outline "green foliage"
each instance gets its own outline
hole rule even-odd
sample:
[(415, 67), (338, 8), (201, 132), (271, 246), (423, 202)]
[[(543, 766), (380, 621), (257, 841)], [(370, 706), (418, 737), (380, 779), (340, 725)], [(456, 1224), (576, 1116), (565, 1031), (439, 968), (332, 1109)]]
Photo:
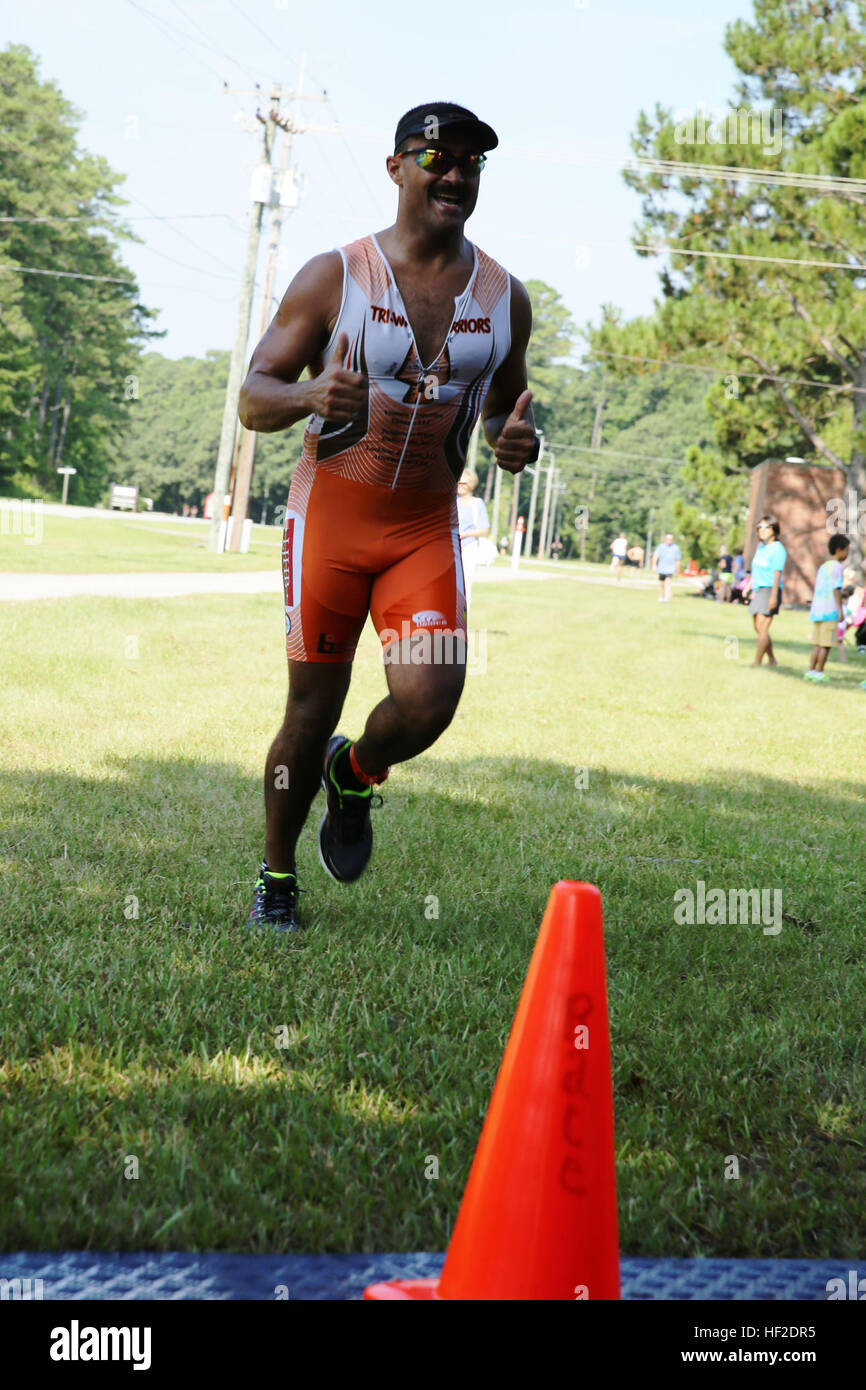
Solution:
[[(70, 501), (96, 501), (109, 475), (117, 439), (126, 424), (126, 380), (134, 373), (142, 339), (154, 335), (148, 326), (153, 314), (139, 303), (134, 277), (118, 256), (117, 239), (132, 237), (115, 219), (122, 200), (116, 190), (122, 181), (101, 158), (78, 149), (77, 130), (81, 117), (52, 82), (40, 81), (37, 61), (27, 47), (12, 45), (0, 54), (0, 216), (20, 220), (0, 222), (0, 262), (3, 266), (0, 317), (0, 482), (22, 474), (36, 491), (57, 491), (56, 469), (62, 462), (79, 470), (70, 481)], [(64, 278), (58, 270), (97, 278)]]
[[(635, 230), (635, 245), (663, 243), (722, 255), (670, 255), (671, 266), (660, 275), (662, 295), (652, 315), (625, 324), (617, 310), (605, 307), (600, 323), (585, 330), (592, 351), (621, 379), (630, 372), (666, 369), (624, 361), (629, 356), (684, 362), (697, 370), (671, 369), (670, 375), (707, 383), (705, 437), (690, 441), (702, 449), (682, 474), (687, 494), (679, 499), (674, 519), (692, 548), (707, 558), (715, 540), (738, 540), (747, 470), (770, 456), (796, 455), (841, 466), (860, 495), (866, 493), (866, 279), (853, 270), (866, 264), (862, 193), (843, 184), (831, 192), (739, 177), (716, 179), (643, 168), (626, 171), (624, 180), (642, 196), (642, 219)], [(697, 121), (676, 123), (668, 109), (639, 114), (632, 142), (635, 155), (656, 160), (846, 178), (866, 177), (866, 3), (837, 0), (756, 0), (754, 22), (739, 21), (728, 28), (725, 47), (741, 75), (730, 109), (737, 112), (736, 122), (715, 123), (709, 144)], [(805, 260), (840, 263), (815, 268), (791, 263)]]
[[(599, 351), (598, 364), (583, 369), (566, 360), (575, 353), (579, 335), (557, 291), (540, 281), (527, 282), (533, 307), (533, 333), (527, 357), (528, 377), (537, 427), (545, 434), (546, 447), (536, 507), (533, 546), (538, 545), (547, 463), (552, 453), (564, 489), (558, 500), (557, 525), (565, 557), (580, 554), (583, 538), (585, 559), (597, 561), (609, 558), (609, 542), (623, 527), (631, 544), (644, 544), (651, 523), (655, 535), (674, 522), (673, 500), (684, 490), (678, 471), (689, 447), (712, 442), (712, 421), (702, 404), (707, 379), (606, 364)], [(589, 328), (581, 334), (600, 349), (621, 350), (620, 319), (617, 310), (607, 307), (598, 343)], [(657, 348), (651, 320), (629, 327), (628, 351), (651, 357)], [(527, 470), (519, 479), (519, 512), (529, 521), (532, 476)], [(505, 479), (499, 522), (500, 534), (508, 525), (512, 492), (510, 480)], [(573, 521), (578, 507), (589, 507), (589, 526), (584, 538)], [(479, 472), (484, 482), (493, 455), (483, 444), (479, 452)]]
[[(143, 355), (137, 376), (137, 398), (129, 402), (129, 429), (118, 453), (116, 481), (139, 486), (143, 494), (153, 499), (156, 510), (179, 511), (184, 503), (201, 508), (205, 497), (212, 489), (224, 407), (229, 365), (229, 352), (209, 351), (204, 358), (169, 359), (155, 352)], [(294, 465), (300, 452), (303, 423), (284, 433), (258, 436), (251, 513), (258, 520), (267, 493), (271, 512), (285, 501)]]

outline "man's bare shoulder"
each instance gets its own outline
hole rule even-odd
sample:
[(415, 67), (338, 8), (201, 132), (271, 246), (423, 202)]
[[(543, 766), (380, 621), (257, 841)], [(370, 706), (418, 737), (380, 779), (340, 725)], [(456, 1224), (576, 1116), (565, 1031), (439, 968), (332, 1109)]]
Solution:
[(531, 321), (532, 312), (530, 296), (524, 284), (516, 276), (510, 275), (512, 312), (516, 312), (522, 320), (527, 318)]
[(314, 256), (302, 266), (290, 283), (283, 298), (283, 305), (289, 305), (308, 298), (315, 298), (321, 301), (323, 297), (330, 298), (336, 293), (338, 305), (342, 289), (342, 258), (340, 252), (335, 249)]

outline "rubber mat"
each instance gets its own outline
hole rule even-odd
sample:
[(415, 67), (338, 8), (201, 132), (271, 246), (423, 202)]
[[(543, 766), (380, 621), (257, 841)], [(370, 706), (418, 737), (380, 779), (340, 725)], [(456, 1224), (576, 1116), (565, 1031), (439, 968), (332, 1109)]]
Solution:
[[(67, 1252), (63, 1253), (19, 1253), (0, 1255), (0, 1280), (23, 1282), (3, 1286), (3, 1297), (41, 1297), (47, 1300), (126, 1300), (145, 1299), (272, 1300), (278, 1297), (299, 1300), (359, 1300), (366, 1285), (390, 1279), (434, 1277), (440, 1273), (444, 1255), (429, 1253), (404, 1254), (265, 1255), (166, 1253), (162, 1254)], [(847, 1290), (849, 1270), (866, 1269), (866, 1260), (782, 1260), (697, 1258), (693, 1259), (624, 1257), (621, 1262), (622, 1295), (625, 1300), (826, 1300), (828, 1280), (841, 1277)]]

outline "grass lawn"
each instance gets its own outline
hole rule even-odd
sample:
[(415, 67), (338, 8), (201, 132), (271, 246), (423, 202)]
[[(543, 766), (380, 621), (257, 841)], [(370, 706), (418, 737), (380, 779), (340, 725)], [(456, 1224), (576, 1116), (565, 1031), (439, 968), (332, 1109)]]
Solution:
[(15, 518), (10, 513), (0, 534), (0, 572), (98, 573), (164, 571), (175, 572), (213, 570), (229, 571), (272, 568), (279, 566), (280, 534), (278, 528), (253, 526), (249, 553), (218, 556), (208, 550), (209, 521), (173, 521), (170, 517), (118, 514), (108, 517), (64, 516), (45, 514), (38, 518), (42, 528), (41, 538), (35, 544), (36, 513), (17, 523), (17, 532), (12, 529)]
[[(581, 877), (601, 887), (605, 908), (623, 1253), (651, 1255), (862, 1256), (866, 1078), (862, 755), (866, 663), (831, 661), (832, 687), (807, 684), (808, 616), (784, 612), (773, 624), (781, 670), (754, 670), (748, 614), (683, 596), (662, 607), (652, 594), (561, 579), (477, 586), (472, 625), (487, 632), (487, 672), (471, 676), (457, 719), (432, 751), (393, 772), (375, 819), (376, 853), (365, 879), (344, 889), (321, 873), (308, 827), (299, 854), (308, 930), (293, 940), (248, 933), (243, 926), (262, 843), (261, 766), (285, 699), (280, 596), (134, 601), (83, 599), (2, 606), (0, 858), (3, 971), (0, 1243), (4, 1249), (228, 1249), (246, 1252), (445, 1249), (551, 883)], [(675, 924), (674, 893), (703, 879), (709, 887), (781, 890), (783, 928)], [(353, 735), (385, 684), (375, 639), (367, 629), (341, 727)], [(739, 1156), (740, 1179), (725, 1181), (726, 1156)], [(439, 1158), (439, 1180), (424, 1179), (427, 1155)], [(424, 915), (429, 894), (439, 898), (439, 918)], [(116, 523), (94, 523), (107, 545)]]

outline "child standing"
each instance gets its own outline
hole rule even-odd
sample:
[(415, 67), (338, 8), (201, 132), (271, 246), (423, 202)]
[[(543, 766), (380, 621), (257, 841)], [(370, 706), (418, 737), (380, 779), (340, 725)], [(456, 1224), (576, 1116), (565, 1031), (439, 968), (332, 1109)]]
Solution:
[(814, 682), (828, 682), (829, 678), (824, 670), (829, 650), (836, 638), (839, 625), (844, 623), (842, 592), (844, 579), (843, 566), (849, 552), (849, 538), (837, 532), (830, 537), (829, 546), (830, 559), (824, 562), (818, 570), (810, 612), (813, 647), (810, 668), (805, 674), (805, 678)]

